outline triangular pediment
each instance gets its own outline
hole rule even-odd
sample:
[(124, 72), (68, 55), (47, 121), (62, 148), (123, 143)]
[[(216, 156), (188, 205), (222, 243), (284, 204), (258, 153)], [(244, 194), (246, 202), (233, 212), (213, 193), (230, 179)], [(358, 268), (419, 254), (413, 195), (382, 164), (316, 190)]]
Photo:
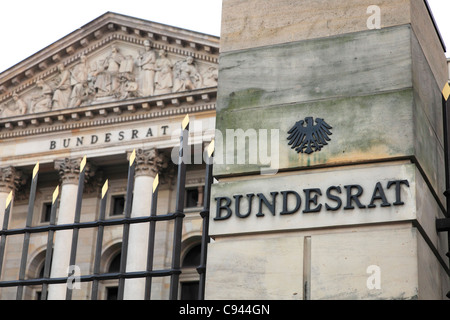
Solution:
[(160, 100), (159, 106), (166, 106), (168, 101), (178, 104), (187, 96), (199, 95), (208, 98), (208, 89), (217, 87), (219, 39), (212, 36), (112, 13), (108, 13), (102, 16), (15, 66), (0, 74), (0, 130), (37, 123), (44, 119), (50, 123), (57, 121), (58, 116), (81, 110), (86, 111), (86, 107), (93, 106), (95, 110), (103, 110), (102, 105), (112, 109), (115, 105), (127, 105), (128, 100), (148, 107), (147, 100)]

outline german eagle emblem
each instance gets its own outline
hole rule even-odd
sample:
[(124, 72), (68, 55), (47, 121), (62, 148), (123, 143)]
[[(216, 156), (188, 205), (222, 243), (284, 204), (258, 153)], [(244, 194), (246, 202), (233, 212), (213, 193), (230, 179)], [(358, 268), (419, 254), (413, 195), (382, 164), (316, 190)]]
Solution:
[(307, 117), (304, 121), (302, 120), (296, 123), (292, 129), (287, 133), (290, 135), (288, 138), (291, 149), (295, 149), (298, 153), (303, 153), (310, 154), (321, 151), (324, 146), (328, 145), (327, 141), (332, 141), (329, 137), (333, 133), (329, 130), (333, 128), (324, 121), (325, 119), (317, 118), (314, 125), (314, 117)]

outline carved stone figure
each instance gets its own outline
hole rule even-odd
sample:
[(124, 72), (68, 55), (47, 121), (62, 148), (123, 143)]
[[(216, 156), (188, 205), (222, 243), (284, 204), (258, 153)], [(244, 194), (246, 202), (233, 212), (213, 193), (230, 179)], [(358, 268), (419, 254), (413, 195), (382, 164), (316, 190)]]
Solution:
[(145, 52), (144, 52), (138, 57), (137, 64), (140, 69), (140, 96), (149, 96), (154, 95), (154, 83), (156, 68), (156, 55), (155, 51), (151, 49), (151, 43), (147, 39), (144, 43), (145, 48)]
[(203, 77), (203, 85), (207, 87), (210, 87), (217, 86), (218, 82), (218, 69), (214, 67), (209, 67)]
[(51, 110), (52, 104), (53, 91), (52, 88), (41, 79), (36, 82), (37, 89), (39, 87), (42, 91), (41, 95), (32, 98), (31, 108), (31, 112), (34, 113), (46, 112)]
[(40, 77), (34, 88), (20, 91), (21, 98), (16, 94), (4, 103), (0, 103), (0, 117), (12, 117), (29, 113), (39, 113), (83, 106), (93, 101), (101, 103), (132, 98), (167, 94), (197, 89), (203, 87), (212, 87), (217, 86), (218, 68), (210, 63), (206, 65), (196, 63), (193, 56), (180, 57), (175, 53), (169, 55), (167, 49), (156, 50), (152, 43), (146, 39), (140, 53), (139, 48), (116, 42), (96, 53), (92, 53), (92, 60), (88, 60), (87, 56), (81, 55), (78, 61), (72, 64), (73, 58), (66, 60), (58, 65), (57, 71), (45, 72), (45, 78)]
[(71, 90), (70, 77), (70, 71), (66, 70), (63, 64), (58, 64), (58, 70), (60, 74), (60, 78), (58, 83), (55, 89), (52, 100), (52, 109), (55, 110), (66, 108), (68, 107), (70, 94)]
[(105, 68), (109, 74), (110, 78), (110, 90), (109, 94), (111, 95), (115, 94), (119, 91), (121, 83), (120, 82), (120, 67), (125, 58), (119, 52), (117, 47), (113, 45), (111, 54), (106, 58), (105, 63)]
[(15, 109), (17, 113), (17, 110), (19, 115), (24, 115), (26, 114), (28, 110), (28, 106), (26, 102), (20, 97), (19, 97), (17, 93), (14, 93), (13, 96), (13, 100), (15, 103)]
[(201, 87), (202, 83), (202, 78), (195, 65), (194, 64), (194, 58), (190, 56), (184, 61), (180, 61), (175, 64), (174, 71), (174, 83), (173, 92), (178, 92), (182, 91), (191, 90)]
[(95, 93), (98, 98), (109, 96), (111, 91), (111, 78), (110, 74), (106, 70), (106, 65), (105, 60), (99, 60), (94, 64), (92, 72), (94, 87)]
[(155, 89), (155, 95), (171, 93), (173, 86), (173, 76), (172, 69), (173, 65), (171, 61), (167, 57), (167, 52), (164, 50), (159, 50), (159, 57), (156, 61)]
[(26, 102), (21, 98), (19, 97), (17, 93), (13, 93), (13, 99), (14, 105), (12, 108), (6, 104), (6, 103), (0, 106), (0, 117), (4, 118), (9, 117), (26, 114), (28, 110), (28, 106)]
[(120, 67), (119, 73), (120, 83), (121, 83), (120, 90), (120, 97), (118, 93), (116, 93), (116, 97), (124, 99), (131, 97), (136, 97), (138, 92), (138, 85), (135, 81), (134, 70), (134, 60), (132, 56), (128, 55), (122, 63)]
[(73, 86), (72, 91), (70, 97), (70, 101), (69, 108), (79, 107), (83, 101), (87, 100), (89, 93), (89, 85), (88, 85), (90, 69), (87, 60), (86, 56), (82, 55), (80, 59), (82, 61), (76, 66), (75, 66), (71, 73), (71, 85)]

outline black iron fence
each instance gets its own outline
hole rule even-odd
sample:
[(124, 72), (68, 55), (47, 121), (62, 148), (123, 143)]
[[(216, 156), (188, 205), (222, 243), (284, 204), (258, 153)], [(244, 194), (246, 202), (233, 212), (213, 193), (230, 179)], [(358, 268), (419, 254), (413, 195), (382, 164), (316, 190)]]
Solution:
[[(79, 230), (97, 228), (93, 274), (78, 276), (78, 282), (92, 282), (91, 300), (97, 300), (99, 293), (99, 281), (106, 280), (119, 280), (118, 299), (124, 299), (124, 293), (125, 279), (145, 278), (145, 300), (151, 299), (152, 279), (158, 277), (170, 277), (169, 300), (177, 300), (179, 296), (179, 277), (181, 273), (181, 252), (183, 223), (185, 215), (184, 210), (186, 171), (186, 162), (185, 151), (188, 147), (189, 129), (189, 116), (182, 123), (182, 132), (180, 136), (176, 205), (175, 212), (168, 214), (157, 214), (157, 206), (159, 183), (159, 175), (155, 178), (152, 193), (152, 204), (149, 215), (135, 218), (131, 218), (131, 205), (134, 183), (136, 160), (134, 151), (130, 158), (128, 171), (127, 190), (124, 213), (124, 218), (109, 220), (105, 220), (106, 204), (108, 189), (108, 179), (103, 185), (99, 219), (91, 222), (81, 222), (81, 209), (86, 167), (86, 157), (81, 163), (74, 222), (70, 224), (56, 224), (56, 213), (59, 197), (59, 187), (54, 191), (49, 225), (43, 226), (32, 226), (34, 205), (39, 174), (39, 164), (37, 164), (33, 172), (26, 224), (25, 228), (15, 229), (8, 229), (12, 203), (12, 193), (8, 196), (2, 229), (0, 233), (0, 277), (1, 279), (7, 236), (24, 235), (18, 280), (9, 281), (0, 281), (0, 288), (17, 287), (16, 300), (22, 300), (24, 287), (31, 286), (42, 286), (41, 300), (46, 300), (49, 285), (56, 284), (69, 284), (72, 279), (70, 273), (65, 277), (51, 278), (50, 274), (55, 231), (68, 230), (73, 230), (70, 260), (70, 265), (75, 265), (77, 253)], [(208, 149), (205, 178), (205, 192), (203, 208), (200, 214), (203, 219), (203, 228), (201, 254), (201, 263), (197, 270), (200, 276), (199, 291), (199, 300), (204, 300), (207, 251), (209, 241), (208, 228), (209, 223), (210, 195), (212, 180), (212, 173), (214, 145), (214, 140)], [(130, 224), (149, 223), (149, 235), (146, 270), (135, 272), (127, 272), (126, 267), (130, 229)], [(100, 267), (104, 229), (109, 226), (123, 226), (122, 247), (120, 266), (120, 271), (115, 273), (100, 273)], [(174, 221), (173, 247), (171, 268), (162, 270), (153, 270), (156, 223), (163, 221)], [(30, 235), (38, 233), (48, 233), (48, 238), (43, 277), (36, 279), (25, 279), (30, 241)], [(73, 288), (67, 285), (66, 300), (72, 299)]]

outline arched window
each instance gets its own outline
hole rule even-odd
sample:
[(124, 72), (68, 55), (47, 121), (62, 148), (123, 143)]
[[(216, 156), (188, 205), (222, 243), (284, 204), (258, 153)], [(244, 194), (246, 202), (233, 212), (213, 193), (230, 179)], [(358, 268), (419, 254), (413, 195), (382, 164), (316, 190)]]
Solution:
[(185, 256), (183, 260), (182, 268), (196, 268), (200, 265), (201, 245), (199, 244), (191, 248)]
[[(108, 273), (116, 273), (120, 272), (121, 252), (118, 252), (112, 259), (109, 265), (108, 269)], [(106, 300), (117, 300), (118, 296), (118, 286), (107, 286), (106, 289)]]
[[(105, 249), (102, 255), (100, 271), (105, 274), (110, 273), (118, 273), (120, 270), (121, 252), (122, 242), (116, 242)], [(118, 292), (118, 280), (104, 280), (100, 282), (99, 292), (100, 294), (99, 298), (106, 300), (117, 300)]]
[[(32, 258), (28, 266), (27, 271), (27, 277), (30, 279), (40, 279), (44, 277), (46, 250), (42, 250)], [(25, 292), (25, 299), (41, 300), (42, 286), (40, 285), (38, 286), (30, 286), (26, 287)]]
[(122, 252), (118, 252), (111, 261), (109, 265), (108, 272), (109, 273), (116, 273), (120, 272), (121, 253)]
[(187, 252), (184, 256), (182, 263), (182, 275), (180, 276), (181, 292), (181, 300), (198, 300), (199, 284), (199, 276), (196, 268), (200, 266), (201, 248), (201, 244), (195, 244), (189, 248)]

